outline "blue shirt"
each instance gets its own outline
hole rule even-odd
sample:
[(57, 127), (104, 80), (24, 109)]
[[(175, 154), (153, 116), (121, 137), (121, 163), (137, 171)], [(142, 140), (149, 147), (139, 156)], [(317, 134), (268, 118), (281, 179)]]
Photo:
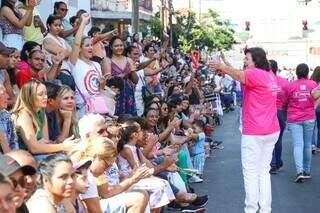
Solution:
[(204, 132), (202, 132), (198, 134), (198, 139), (192, 146), (191, 152), (191, 156), (194, 156), (199, 154), (204, 153), (205, 149), (205, 137), (206, 137)]
[(53, 141), (55, 141), (59, 135), (60, 133), (58, 125), (57, 117), (55, 111), (51, 111), (53, 112), (46, 112), (48, 127), (49, 139)]
[[(6, 110), (2, 110), (4, 111), (0, 111), (0, 130), (4, 135), (9, 145), (9, 147), (12, 151), (12, 149), (17, 149), (18, 147), (16, 131), (15, 126), (11, 117), (11, 113), (10, 113)], [(2, 150), (1, 151), (2, 153)]]

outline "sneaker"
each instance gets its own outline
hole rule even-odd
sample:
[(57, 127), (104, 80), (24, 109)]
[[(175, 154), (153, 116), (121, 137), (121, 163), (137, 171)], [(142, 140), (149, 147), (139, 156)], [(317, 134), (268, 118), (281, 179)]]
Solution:
[(280, 163), (277, 167), (278, 171), (280, 171), (282, 169), (283, 165), (283, 163), (282, 159)]
[(212, 148), (213, 148), (217, 146), (218, 146), (224, 142), (221, 141), (213, 141), (213, 143), (212, 141), (210, 145), (211, 147)]
[(199, 183), (203, 182), (203, 179), (199, 178), (198, 176), (194, 175), (195, 176), (191, 176), (188, 181), (190, 183)]
[(195, 206), (202, 207), (206, 206), (208, 202), (208, 196), (206, 195), (202, 196), (197, 196), (196, 200), (191, 203), (191, 204)]
[(176, 205), (174, 202), (172, 202), (168, 204), (166, 208), (167, 209), (173, 211), (181, 211), (181, 207)]
[(303, 172), (303, 178), (306, 179), (310, 179), (311, 178), (311, 174), (309, 173)]
[(278, 168), (274, 166), (272, 166), (269, 172), (271, 174), (277, 174), (278, 172)]
[(297, 183), (302, 183), (304, 178), (303, 173), (298, 173), (300, 174), (297, 174), (295, 181)]
[(205, 208), (197, 206), (195, 206), (191, 204), (189, 206), (183, 207), (181, 208), (181, 212), (186, 213), (199, 213), (204, 211), (205, 209)]
[(186, 188), (188, 193), (195, 193), (195, 189), (188, 184), (186, 184)]

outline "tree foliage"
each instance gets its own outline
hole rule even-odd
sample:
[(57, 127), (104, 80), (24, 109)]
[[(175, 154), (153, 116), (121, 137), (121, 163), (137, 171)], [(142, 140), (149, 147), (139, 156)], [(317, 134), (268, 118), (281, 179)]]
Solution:
[(196, 19), (195, 13), (189, 11), (187, 16), (183, 15), (176, 15), (177, 25), (179, 25), (183, 33), (178, 35), (178, 46), (182, 49), (190, 51), (192, 49), (202, 49), (206, 47), (209, 51), (218, 50), (226, 50), (230, 49), (235, 42), (234, 31), (231, 24), (229, 20), (225, 20), (221, 19), (218, 13), (210, 9), (202, 18), (201, 22), (197, 22)]
[(141, 29), (140, 27), (143, 37), (144, 37), (150, 34), (151, 35), (155, 37), (156, 39), (160, 40), (162, 39), (164, 27), (161, 22), (159, 18), (157, 17), (153, 17), (146, 23), (141, 25)]
[[(221, 19), (218, 13), (212, 10), (210, 10), (201, 18), (201, 22), (197, 21), (196, 14), (190, 10), (187, 14), (173, 13), (177, 23), (173, 25), (171, 30), (173, 35), (172, 42), (173, 47), (178, 47), (184, 51), (188, 52), (193, 49), (200, 49), (200, 50), (205, 48), (209, 51), (218, 50), (226, 50), (230, 49), (235, 42), (234, 34), (235, 34), (230, 21), (228, 20)], [(160, 39), (162, 38), (162, 33), (164, 29), (159, 17), (155, 16), (148, 23), (144, 24), (141, 28), (144, 35), (150, 33), (157, 38)]]

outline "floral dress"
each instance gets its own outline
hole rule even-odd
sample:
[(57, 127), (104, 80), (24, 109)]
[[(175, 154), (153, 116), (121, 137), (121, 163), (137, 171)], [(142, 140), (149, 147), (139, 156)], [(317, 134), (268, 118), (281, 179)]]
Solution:
[[(137, 110), (136, 110), (133, 85), (131, 81), (128, 77), (124, 77), (126, 78), (123, 78), (123, 88), (120, 92), (120, 94), (117, 99), (116, 110), (115, 114), (117, 115), (130, 114), (134, 116), (137, 116)], [(120, 68), (117, 64), (112, 61), (111, 62), (112, 75), (119, 75), (123, 73), (128, 69), (130, 69), (129, 61), (126, 59), (127, 60), (126, 65), (124, 69)]]

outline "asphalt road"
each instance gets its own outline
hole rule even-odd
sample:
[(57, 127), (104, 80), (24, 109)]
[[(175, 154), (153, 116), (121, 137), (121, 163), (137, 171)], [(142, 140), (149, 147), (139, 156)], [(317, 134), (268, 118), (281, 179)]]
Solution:
[[(215, 129), (214, 134), (215, 139), (223, 141), (224, 150), (214, 150), (210, 158), (206, 160), (204, 180), (206, 180), (202, 183), (192, 185), (199, 194), (209, 194), (210, 200), (206, 208), (208, 213), (239, 213), (243, 212), (244, 204), (244, 195), (243, 178), (241, 169), (240, 152), (240, 134), (238, 130), (238, 126), (236, 112), (223, 115), (223, 124)], [(284, 166), (281, 172), (272, 176), (272, 192), (273, 196), (272, 209), (272, 213), (316, 213), (320, 212), (318, 205), (320, 205), (320, 154), (313, 156), (312, 167), (312, 179), (300, 184), (294, 182), (295, 172), (290, 133), (286, 130), (284, 134), (283, 143), (283, 156)]]

